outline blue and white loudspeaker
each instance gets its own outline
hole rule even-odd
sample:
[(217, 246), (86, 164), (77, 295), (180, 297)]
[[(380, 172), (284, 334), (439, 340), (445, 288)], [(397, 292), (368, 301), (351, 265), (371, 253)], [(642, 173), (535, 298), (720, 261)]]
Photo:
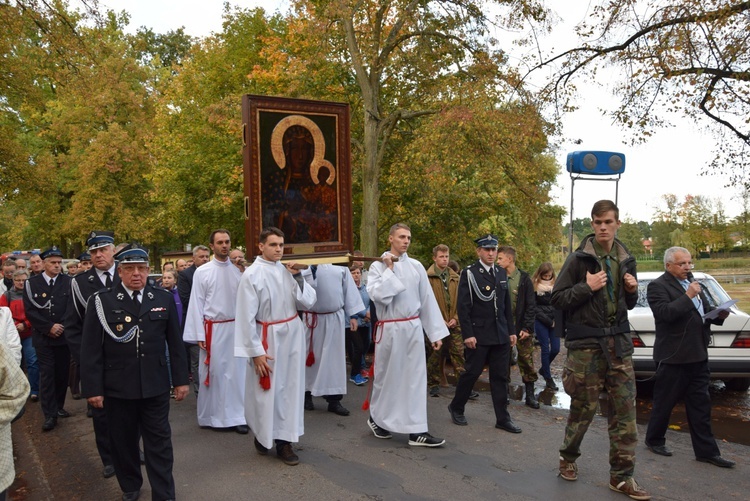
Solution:
[(597, 175), (609, 175), (622, 174), (625, 169), (625, 155), (621, 153), (600, 151), (577, 151), (567, 154), (567, 171), (571, 173)]

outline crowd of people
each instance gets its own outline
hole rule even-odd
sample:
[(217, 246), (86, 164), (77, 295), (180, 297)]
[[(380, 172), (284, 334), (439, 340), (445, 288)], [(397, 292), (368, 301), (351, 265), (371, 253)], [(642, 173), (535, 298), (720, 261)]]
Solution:
[[(191, 259), (165, 263), (158, 284), (149, 280), (150, 260), (147, 250), (133, 243), (116, 246), (113, 232), (94, 230), (87, 237), (87, 250), (62, 274), (62, 252), (54, 246), (30, 259), (5, 259), (0, 287), (0, 359), (25, 366), (26, 376), (19, 384), (16, 369), (0, 367), (16, 385), (8, 394), (27, 394), (29, 402), (40, 402), (44, 416), (42, 431), (51, 432), (68, 413), (64, 406), (68, 388), (74, 398), (86, 397), (105, 478), (116, 476), (126, 501), (138, 500), (142, 483), (141, 462), (146, 466), (154, 500), (174, 499), (173, 456), (168, 416), (170, 397), (180, 402), (192, 391), (197, 397), (197, 424), (203, 428), (232, 429), (242, 435), (253, 432), (255, 450), (265, 457), (274, 446), (277, 458), (290, 466), (300, 463), (294, 445), (304, 433), (304, 413), (316, 410), (315, 398), (325, 399), (327, 412), (346, 417), (347, 381), (357, 386), (368, 385), (367, 427), (377, 439), (392, 439), (393, 432), (406, 435), (412, 447), (441, 447), (447, 440), (429, 434), (426, 401), (446, 387), (444, 366), (449, 361), (458, 381), (448, 411), (453, 424), (467, 427), (466, 401), (480, 397), (473, 387), (487, 366), (496, 428), (511, 433), (522, 433), (508, 411), (512, 350), (516, 347), (527, 407), (539, 409), (535, 385), (540, 374), (547, 389), (558, 390), (551, 368), (564, 336), (567, 350), (561, 384), (572, 401), (560, 454), (559, 476), (566, 481), (577, 481), (581, 442), (594, 415), (601, 390), (610, 395), (610, 488), (641, 501), (651, 497), (635, 480), (635, 381), (627, 315), (638, 297), (635, 260), (615, 236), (620, 223), (616, 204), (600, 200), (592, 210), (592, 232), (568, 258), (557, 276), (550, 262), (542, 263), (531, 276), (516, 266), (516, 251), (489, 233), (475, 239), (477, 260), (460, 271), (446, 244), (435, 245), (429, 269), (408, 255), (412, 232), (406, 224), (394, 224), (388, 235), (389, 249), (378, 257), (366, 258), (358, 251), (348, 267), (329, 264), (305, 265), (283, 260), (285, 234), (276, 227), (265, 228), (260, 235), (259, 254), (250, 264), (224, 228), (212, 232), (207, 246), (194, 246)], [(677, 397), (685, 395), (697, 459), (727, 468), (735, 464), (721, 457), (710, 429), (705, 342), (709, 321), (697, 329), (691, 352), (675, 356), (682, 348), (661, 331), (685, 333), (692, 313), (702, 314), (710, 308), (697, 286), (686, 281), (690, 255), (685, 249), (673, 248), (665, 255), (666, 274), (648, 288), (657, 327), (657, 395), (645, 445), (655, 454), (672, 455), (665, 443), (666, 424)], [(8, 488), (6, 459), (0, 456), (0, 490)], [(541, 367), (535, 371), (533, 352), (540, 345)], [(14, 405), (7, 414), (14, 418), (21, 407)], [(710, 322), (721, 323), (726, 311)]]

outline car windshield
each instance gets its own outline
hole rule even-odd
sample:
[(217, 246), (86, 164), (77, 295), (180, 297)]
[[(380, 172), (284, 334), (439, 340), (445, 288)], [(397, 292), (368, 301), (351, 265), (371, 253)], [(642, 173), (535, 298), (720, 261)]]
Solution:
[[(697, 280), (702, 286), (703, 292), (706, 296), (711, 307), (714, 308), (723, 303), (731, 299), (724, 289), (712, 278), (701, 278)], [(651, 280), (639, 280), (637, 307), (649, 307), (647, 299), (647, 287)]]

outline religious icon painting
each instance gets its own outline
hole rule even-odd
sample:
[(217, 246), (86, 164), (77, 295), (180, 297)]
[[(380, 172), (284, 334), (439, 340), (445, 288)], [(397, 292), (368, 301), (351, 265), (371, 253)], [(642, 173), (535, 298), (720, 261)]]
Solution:
[(352, 249), (352, 225), (349, 108), (347, 104), (317, 101), (245, 95), (243, 99), (243, 161), (247, 250), (258, 252), (258, 236), (262, 228), (274, 226), (282, 230), (285, 236), (285, 254), (291, 254), (296, 258), (308, 256), (340, 255)]

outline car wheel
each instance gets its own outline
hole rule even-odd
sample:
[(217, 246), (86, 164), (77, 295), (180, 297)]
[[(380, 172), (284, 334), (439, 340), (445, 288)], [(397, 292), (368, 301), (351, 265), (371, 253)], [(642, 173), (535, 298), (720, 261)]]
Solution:
[(742, 392), (746, 392), (750, 387), (750, 378), (733, 378), (724, 380), (725, 387), (729, 390), (734, 391)]

